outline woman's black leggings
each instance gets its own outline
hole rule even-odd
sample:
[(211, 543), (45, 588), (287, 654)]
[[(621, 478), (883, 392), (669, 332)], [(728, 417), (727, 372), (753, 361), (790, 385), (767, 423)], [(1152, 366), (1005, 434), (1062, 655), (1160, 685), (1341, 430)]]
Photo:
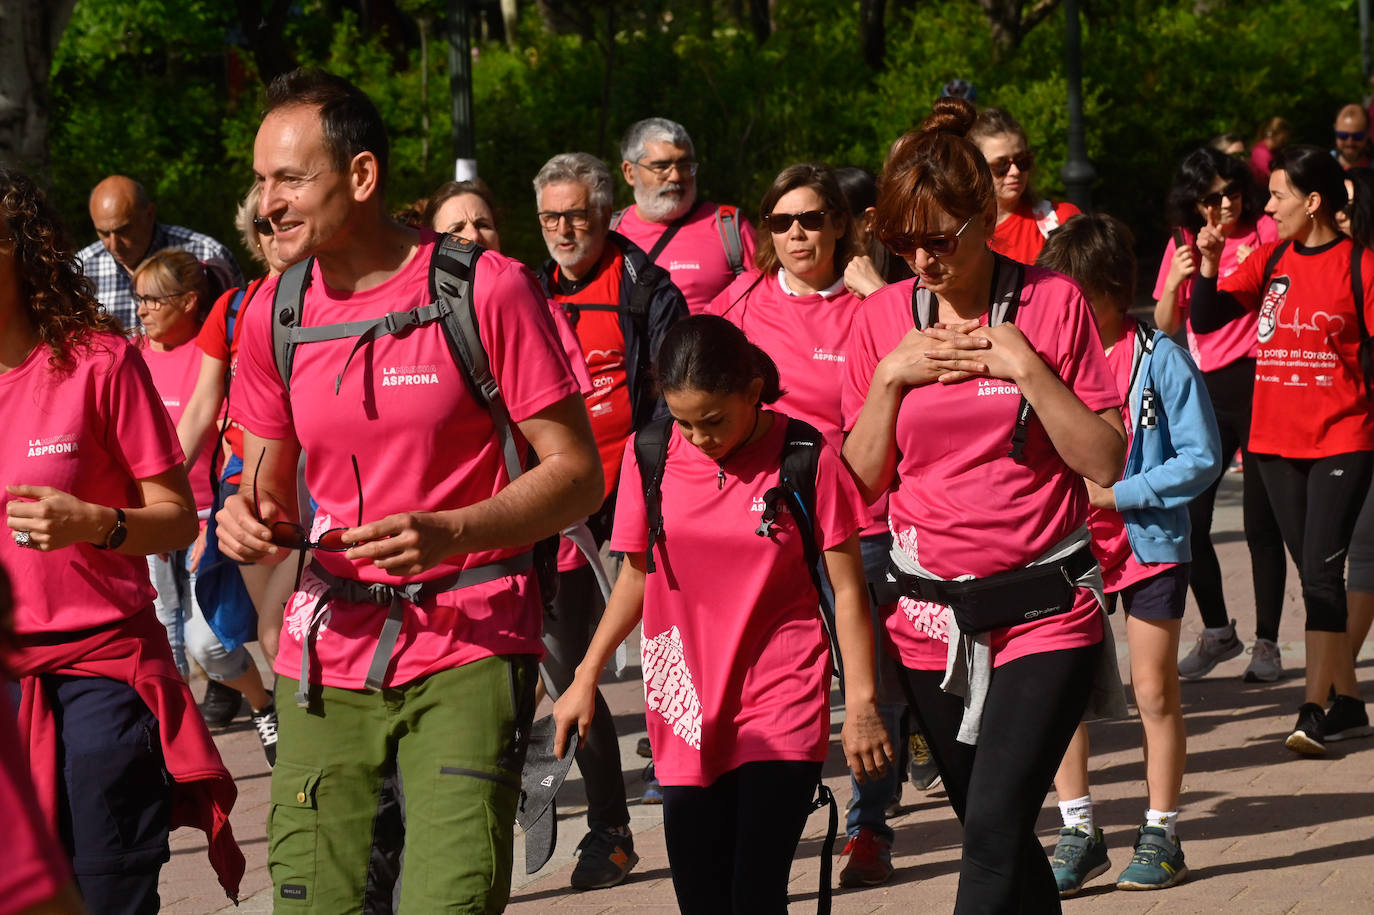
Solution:
[(1298, 459), (1267, 455), (1255, 456), (1289, 551), (1300, 573), (1308, 631), (1346, 632), (1345, 564), (1354, 526), (1369, 487), (1374, 461), (1374, 452), (1353, 452), (1316, 459)]
[(821, 778), (821, 762), (761, 761), (742, 764), (705, 787), (662, 786), (665, 842), (678, 906), (684, 915), (767, 915), (787, 912), (787, 890), (792, 862)]
[[(1237, 449), (1241, 449), (1243, 473), (1242, 494), (1243, 524), (1250, 557), (1256, 616), (1256, 637), (1277, 642), (1286, 577), (1283, 539), (1256, 463), (1248, 448), (1256, 360), (1244, 358), (1203, 375), (1220, 431), (1223, 460), (1228, 462)], [(1213, 513), (1221, 476), (1189, 505), (1192, 561), (1191, 586), (1205, 625), (1214, 628), (1228, 626), (1229, 616), (1223, 590), (1222, 571), (1211, 537)]]
[(980, 737), (976, 748), (955, 740), (963, 714), (962, 699), (939, 689), (945, 672), (904, 669), (911, 706), (928, 741), (951, 803), (964, 828), (963, 851), (955, 913), (1060, 913), (1060, 898), (1049, 860), (1035, 833), (1035, 824), (1054, 776), (1084, 711), (1102, 644), (1043, 653), (1013, 660), (993, 671), (984, 706)]

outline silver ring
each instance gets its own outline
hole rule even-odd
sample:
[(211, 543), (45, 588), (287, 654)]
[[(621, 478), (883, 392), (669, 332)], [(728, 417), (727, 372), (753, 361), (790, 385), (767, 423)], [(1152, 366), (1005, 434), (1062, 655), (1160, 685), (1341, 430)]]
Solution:
[(25, 530), (14, 531), (13, 538), (16, 544), (20, 548), (32, 548), (31, 536), (29, 531)]

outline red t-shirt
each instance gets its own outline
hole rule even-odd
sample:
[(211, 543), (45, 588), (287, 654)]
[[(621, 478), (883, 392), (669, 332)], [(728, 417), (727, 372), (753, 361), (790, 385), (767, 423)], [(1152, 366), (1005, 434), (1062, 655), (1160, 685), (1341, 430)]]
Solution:
[[(140, 337), (138, 346), (151, 375), (155, 386), (174, 425), (180, 422), (198, 380), (202, 359), (202, 350), (188, 341), (169, 350), (156, 350), (145, 337)], [(197, 510), (204, 512), (211, 508), (214, 494), (210, 483), (212, 448), (203, 448), (189, 472), (191, 486)]]
[[(303, 344), (296, 351), (289, 395), (277, 372), (270, 335), (271, 309), (251, 309), (244, 320), (235, 410), (248, 430), (265, 438), (297, 437), (307, 455), (306, 482), (318, 505), (315, 530), (355, 525), (361, 508), (350, 457), (356, 456), (361, 478), (364, 522), (399, 512), (453, 510), (491, 498), (509, 482), (490, 413), (471, 397), (439, 323), (373, 340), (344, 365), (355, 339)], [(540, 654), (541, 606), (530, 574), (521, 574), (438, 595), (434, 600), (407, 607), (387, 683), (395, 686), (495, 654)], [(578, 390), (543, 297), (526, 267), (490, 250), (477, 261), (474, 288), (478, 331), (513, 421), (521, 422)], [(329, 289), (316, 264), (302, 315), (306, 326), (361, 320), (428, 304), (428, 267), (435, 236), (424, 230), (416, 253), (396, 274), (372, 289), (347, 294)], [(334, 601), (324, 611), (314, 650), (324, 685), (361, 688), (388, 608)], [(361, 581), (395, 584), (435, 579), (518, 554), (519, 548), (453, 555), (421, 575), (403, 580), (361, 560), (352, 563), (341, 553), (316, 552), (315, 559), (332, 574)], [(323, 586), (309, 574), (287, 606), (276, 668), (283, 676), (299, 677), (300, 640), (315, 613)], [(277, 281), (269, 279), (260, 294), (271, 297)]]
[[(791, 513), (780, 509), (772, 537), (756, 536), (766, 491), (776, 485), (787, 416), (774, 414), (771, 429), (720, 465), (685, 440), (673, 425), (661, 489), (664, 536), (653, 552), (657, 570), (647, 576), (643, 608), (642, 664), (648, 726), (657, 777), (666, 785), (706, 786), (743, 763), (764, 760), (823, 761), (828, 754), (831, 658), (801, 540)], [(816, 484), (816, 537), (821, 549), (833, 548), (858, 531), (868, 515), (852, 479), (836, 453), (826, 444), (821, 452)], [(643, 552), (648, 546), (647, 518), (641, 479), (632, 444), (626, 446), (610, 547), (627, 552)]]
[[(53, 369), (49, 362), (50, 350), (40, 344), (19, 366), (0, 375), (0, 477), (5, 483), (50, 486), (93, 504), (125, 508), (142, 506), (137, 480), (160, 475), (184, 462), (173, 426), (142, 358), (128, 341), (116, 335), (93, 334), (89, 344), (75, 351), (75, 366), (69, 373)], [(15, 629), (22, 633), (64, 633), (105, 625), (130, 617), (150, 607), (154, 598), (145, 558), (102, 549), (84, 542), (51, 552), (19, 548), (9, 535), (0, 536), (0, 556), (11, 577), (15, 600)]]
[[(1360, 337), (1350, 279), (1351, 242), (1343, 237), (1325, 246), (1300, 250), (1292, 243), (1276, 264), (1266, 289), (1261, 289), (1264, 267), (1277, 243), (1268, 243), (1254, 252), (1233, 275), (1219, 281), (1217, 289), (1230, 293), (1248, 310), (1257, 312), (1258, 351), (1249, 446), (1252, 452), (1295, 458), (1314, 458), (1374, 449), (1374, 429), (1358, 357)], [(1362, 251), (1361, 269), (1366, 326), (1374, 328), (1374, 252)]]
[[(901, 402), (894, 432), (898, 455), (896, 488), (889, 500), (889, 518), (896, 545), (938, 578), (980, 577), (1027, 566), (1086, 522), (1088, 504), (1081, 478), (1062, 461), (1038, 419), (1029, 422), (1022, 463), (1007, 455), (1021, 392), (1012, 381), (977, 377), (951, 386), (934, 383), (907, 390)], [(1041, 357), (1079, 399), (1095, 412), (1120, 405), (1121, 399), (1105, 361), (1092, 314), (1078, 287), (1063, 276), (1035, 267), (1027, 269), (1015, 325)], [(885, 287), (863, 301), (854, 320), (843, 398), (846, 428), (852, 428), (866, 398), (876, 366), (913, 327), (910, 301), (914, 279)], [(991, 633), (994, 666), (1034, 653), (1095, 644), (1101, 637), (1100, 607), (1091, 592), (1082, 589), (1073, 611)], [(888, 618), (888, 631), (904, 664), (915, 669), (944, 669), (946, 644), (948, 623), (936, 618), (947, 609), (904, 599)]]
[(1026, 264), (1034, 264), (1042, 249), (1047, 235), (1074, 215), (1081, 213), (1079, 208), (1068, 202), (1053, 203), (1046, 200), (1041, 201), (1033, 207), (1023, 200), (1019, 206), (995, 227), (990, 245), (994, 251)]
[[(717, 204), (702, 200), (692, 210), (686, 221), (657, 257), (656, 263), (669, 271), (674, 284), (682, 293), (691, 314), (702, 313), (716, 296), (736, 278), (728, 260), (716, 221)], [(639, 216), (636, 206), (629, 206), (616, 230), (646, 252), (651, 250), (670, 224), (648, 222)], [(752, 269), (755, 246), (755, 230), (742, 213), (737, 213), (742, 252), (741, 260), (747, 272)]]
[[(227, 340), (227, 310), (238, 290), (233, 288), (219, 298), (212, 308), (196, 340), (197, 346), (207, 355), (228, 365), (230, 377), (230, 388), (227, 393), (228, 403), (234, 404), (232, 381), (237, 373), (237, 358), (241, 336), (239, 332), (243, 318), (254, 301), (266, 278), (260, 278), (249, 282), (235, 318), (235, 331), (232, 339)], [(233, 454), (243, 457), (243, 426), (231, 417), (225, 438)]]

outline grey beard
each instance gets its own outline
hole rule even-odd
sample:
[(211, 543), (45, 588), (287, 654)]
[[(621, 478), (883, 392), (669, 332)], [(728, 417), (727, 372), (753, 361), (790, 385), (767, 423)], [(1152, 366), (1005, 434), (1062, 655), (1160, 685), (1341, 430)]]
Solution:
[[(647, 191), (636, 185), (635, 200), (640, 216), (647, 221), (657, 223), (671, 222), (689, 211), (695, 202), (695, 193), (685, 193), (681, 185), (669, 185), (654, 191)], [(671, 195), (676, 190), (677, 196)]]

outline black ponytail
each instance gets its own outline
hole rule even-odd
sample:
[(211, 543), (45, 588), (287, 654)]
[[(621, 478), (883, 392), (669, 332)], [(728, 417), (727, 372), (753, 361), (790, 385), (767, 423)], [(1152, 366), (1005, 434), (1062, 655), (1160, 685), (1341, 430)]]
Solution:
[(762, 379), (763, 387), (760, 399), (765, 404), (773, 403), (782, 396), (779, 373), (775, 363), (762, 349), (751, 343), (741, 330), (724, 318), (713, 315), (696, 315), (677, 322), (664, 338), (655, 367), (655, 376), (661, 392), (673, 392), (691, 389), (716, 394), (744, 394), (754, 379)]

